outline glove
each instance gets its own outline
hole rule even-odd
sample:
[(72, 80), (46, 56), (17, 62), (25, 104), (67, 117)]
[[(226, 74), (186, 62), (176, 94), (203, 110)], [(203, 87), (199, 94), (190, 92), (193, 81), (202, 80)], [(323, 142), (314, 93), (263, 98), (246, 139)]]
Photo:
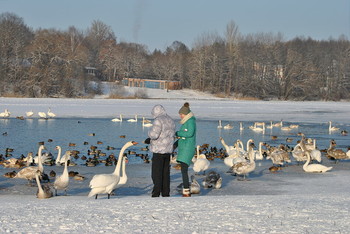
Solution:
[(146, 138), (148, 139), (145, 139), (144, 143), (146, 144), (150, 144), (151, 139), (150, 138)]

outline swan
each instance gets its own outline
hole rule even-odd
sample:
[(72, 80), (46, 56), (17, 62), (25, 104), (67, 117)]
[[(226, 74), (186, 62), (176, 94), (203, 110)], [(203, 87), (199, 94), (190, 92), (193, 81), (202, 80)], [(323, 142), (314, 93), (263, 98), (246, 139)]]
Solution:
[(336, 143), (333, 139), (332, 141), (331, 139), (329, 148), (327, 150), (327, 157), (334, 160), (346, 159), (350, 159), (349, 158), (346, 153), (341, 149), (335, 149)]
[(284, 162), (290, 163), (291, 162), (289, 154), (284, 148), (281, 144), (281, 147), (278, 149), (276, 149), (272, 150), (270, 154), (267, 158), (267, 159), (271, 159), (274, 165), (275, 164), (280, 165), (284, 165)]
[(280, 122), (273, 124), (273, 127), (282, 127), (283, 125), (283, 120), (280, 121)]
[(132, 141), (128, 141), (122, 148), (119, 154), (118, 161), (115, 168), (114, 172), (110, 174), (99, 174), (94, 176), (90, 182), (90, 186), (91, 190), (89, 194), (88, 193), (88, 197), (91, 197), (95, 195), (95, 199), (97, 199), (98, 194), (102, 194), (107, 193), (108, 195), (108, 199), (109, 199), (112, 192), (117, 186), (120, 180), (120, 171), (122, 158), (124, 155), (124, 151), (129, 147), (137, 144), (137, 142)]
[(223, 126), (223, 129), (233, 129), (233, 126), (230, 124), (226, 124), (228, 125)]
[(214, 171), (210, 171), (207, 175), (205, 179), (204, 179), (202, 183), (205, 189), (206, 188), (213, 188), (217, 189), (221, 188), (222, 184), (222, 178), (219, 173), (218, 173)]
[(263, 122), (262, 127), (257, 127), (257, 124), (254, 124), (254, 126), (251, 126), (251, 128), (253, 131), (260, 132), (265, 132), (265, 122), (264, 124)]
[(254, 159), (254, 154), (253, 150), (254, 144), (253, 142), (249, 145), (248, 150), (249, 161), (237, 163), (233, 165), (232, 170), (238, 175), (243, 175), (243, 180), (245, 180), (246, 175), (255, 170), (256, 166)]
[(319, 164), (309, 164), (311, 159), (310, 153), (307, 151), (305, 152), (307, 156), (307, 160), (303, 166), (303, 170), (306, 172), (317, 173), (323, 173), (328, 171), (332, 169), (332, 167), (327, 167), (323, 165)]
[(244, 123), (240, 122), (240, 131), (243, 131), (244, 129), (243, 124)]
[(154, 125), (151, 123), (145, 122), (145, 117), (143, 117), (142, 126), (145, 127), (150, 127)]
[(205, 171), (209, 168), (210, 164), (210, 161), (207, 159), (205, 154), (200, 154), (199, 151), (199, 145), (197, 145), (197, 159), (194, 164), (193, 166), (193, 170), (197, 173), (195, 174), (199, 174), (199, 172), (203, 172), (204, 175), (205, 173)]
[(259, 148), (258, 150), (254, 150), (254, 156), (255, 160), (263, 160), (264, 156), (263, 158), (262, 147), (263, 143), (264, 144), (263, 142), (259, 142)]
[(332, 121), (329, 121), (329, 132), (336, 131), (340, 129), (340, 128), (332, 126)]
[[(191, 175), (190, 192), (192, 194), (199, 194), (200, 192), (200, 185), (196, 179), (195, 179), (194, 175)], [(181, 193), (182, 195), (183, 189), (183, 183), (180, 183), (176, 188), (177, 192)]]
[(270, 122), (270, 125), (266, 126), (266, 128), (271, 129), (273, 128), (273, 124), (271, 120)]
[(118, 182), (117, 188), (121, 187), (127, 183), (127, 179), (128, 179), (126, 172), (126, 164), (128, 160), (128, 159), (125, 155), (122, 159), (122, 164), (121, 168), (122, 172), (121, 170), (122, 175), (120, 177), (119, 184)]
[(315, 160), (319, 162), (321, 162), (322, 161), (321, 156), (322, 156), (321, 151), (317, 149), (316, 144), (316, 139), (314, 139), (313, 142), (313, 148), (310, 152), (310, 154), (311, 160)]
[(44, 112), (38, 112), (39, 117), (42, 118), (47, 119), (47, 114)]
[(299, 163), (299, 162), (303, 162), (307, 160), (307, 156), (306, 156), (305, 152), (300, 145), (300, 143), (299, 143), (295, 145), (293, 150), (292, 151), (292, 155), (295, 160)]
[(200, 192), (200, 185), (197, 180), (196, 180), (194, 175), (191, 175), (191, 179), (190, 190), (191, 194), (199, 194)]
[(29, 184), (30, 184), (31, 180), (35, 178), (36, 175), (38, 170), (42, 173), (44, 172), (44, 170), (41, 159), (42, 151), (44, 149), (45, 149), (44, 145), (40, 145), (38, 152), (39, 157), (38, 158), (38, 166), (29, 166), (24, 168), (18, 172), (14, 178), (16, 178), (27, 179)]
[(67, 195), (67, 189), (69, 182), (68, 165), (68, 157), (67, 155), (63, 157), (65, 161), (64, 164), (64, 168), (63, 172), (60, 176), (56, 176), (56, 178), (54, 182), (55, 194), (57, 197), (57, 190), (63, 190), (65, 191), (65, 195)]
[(56, 150), (58, 150), (57, 159), (56, 157), (55, 164), (58, 166), (60, 166), (65, 163), (65, 159), (67, 156), (67, 160), (71, 160), (71, 158), (70, 151), (66, 151), (66, 152), (63, 156), (62, 158), (61, 155), (61, 151), (62, 151), (60, 146), (56, 146), (55, 149)]
[(119, 119), (117, 118), (112, 119), (111, 121), (116, 122), (122, 122), (123, 120), (121, 113), (119, 116)]
[(135, 115), (135, 119), (128, 119), (127, 122), (137, 122), (138, 121), (137, 116), (138, 115)]
[(38, 189), (36, 196), (40, 199), (44, 199), (49, 198), (53, 196), (53, 194), (49, 186), (48, 185), (44, 185), (42, 186), (40, 182), (39, 175), (41, 175), (40, 169), (35, 172), (35, 178), (37, 183)]
[(11, 114), (12, 113), (7, 110), (9, 109), (5, 109), (5, 111), (0, 113), (0, 117), (5, 118), (11, 117), (10, 116)]
[(31, 110), (27, 112), (26, 111), (26, 116), (29, 118), (33, 116), (34, 114), (35, 113)]
[(56, 113), (55, 115), (51, 110), (51, 108), (49, 108), (47, 114), (48, 117), (52, 118), (56, 117)]
[(217, 127), (218, 129), (222, 129), (223, 128), (221, 120), (219, 120), (219, 125)]

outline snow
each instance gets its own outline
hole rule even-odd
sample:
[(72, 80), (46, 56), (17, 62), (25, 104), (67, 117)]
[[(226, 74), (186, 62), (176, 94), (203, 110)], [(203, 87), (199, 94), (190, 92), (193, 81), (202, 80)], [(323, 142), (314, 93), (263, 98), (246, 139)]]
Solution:
[[(86, 181), (76, 181), (71, 178), (67, 196), (56, 196), (50, 199), (40, 200), (35, 197), (36, 187), (27, 186), (24, 180), (0, 177), (0, 197), (1, 201), (0, 232), (43, 233), (59, 232), (64, 233), (93, 233), (100, 232), (110, 233), (114, 232), (127, 233), (335, 233), (347, 233), (350, 228), (348, 218), (350, 203), (348, 180), (350, 180), (349, 162), (343, 161), (336, 163), (324, 160), (323, 165), (334, 167), (332, 171), (322, 174), (305, 173), (300, 165), (293, 164), (276, 173), (270, 173), (268, 169), (271, 163), (265, 160), (257, 163), (257, 169), (249, 175), (250, 181), (240, 181), (226, 172), (227, 168), (222, 161), (211, 161), (210, 168), (219, 172), (223, 177), (223, 185), (221, 189), (201, 189), (201, 193), (188, 198), (183, 198), (175, 191), (177, 185), (182, 182), (179, 170), (171, 169), (171, 197), (150, 198), (152, 183), (150, 176), (151, 164), (127, 164), (128, 183), (123, 187), (118, 189), (115, 195), (108, 200), (105, 195), (100, 195), (97, 200), (87, 197), (89, 190), (88, 184), (93, 175), (101, 173), (110, 173), (114, 167), (94, 167), (76, 166), (68, 168), (86, 176)], [(77, 117), (93, 118), (118, 117), (120, 113), (131, 117), (135, 114), (150, 116), (150, 110), (156, 104), (163, 104), (170, 115), (177, 118), (177, 111), (185, 101), (189, 102), (192, 110), (198, 118), (215, 120), (219, 119), (236, 121), (243, 120), (277, 121), (282, 119), (288, 121), (327, 123), (330, 119), (335, 123), (348, 123), (350, 111), (350, 102), (304, 102), (270, 101), (241, 101), (217, 98), (207, 94), (188, 90), (172, 91), (146, 89), (149, 99), (60, 99), (0, 98), (0, 110), (9, 109), (12, 117), (24, 115), (31, 108), (34, 112), (45, 111), (49, 108), (60, 118)], [(44, 169), (62, 173), (63, 167), (52, 166)], [(0, 174), (14, 170), (0, 167)], [(204, 177), (198, 176), (200, 184)], [(190, 166), (190, 174), (194, 172)]]

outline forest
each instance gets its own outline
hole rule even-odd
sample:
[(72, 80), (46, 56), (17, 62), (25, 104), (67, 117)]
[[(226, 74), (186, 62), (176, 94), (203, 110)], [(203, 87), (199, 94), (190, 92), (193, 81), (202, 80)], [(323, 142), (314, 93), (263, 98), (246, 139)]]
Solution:
[[(296, 37), (290, 40), (285, 40), (282, 34), (265, 33), (261, 32), (247, 35), (242, 35), (237, 24), (233, 21), (227, 23), (225, 32), (220, 35), (216, 33), (204, 33), (195, 38), (191, 48), (179, 41), (175, 41), (163, 51), (159, 50), (149, 51), (146, 45), (120, 41), (109, 25), (95, 19), (89, 28), (82, 30), (72, 26), (65, 30), (49, 29), (31, 29), (22, 18), (13, 13), (0, 13), (0, 97), (65, 97), (70, 98), (91, 97), (100, 93), (99, 86), (91, 85), (104, 81), (120, 83), (125, 77), (180, 81), (183, 87), (212, 93), (219, 96), (240, 99), (279, 100), (314, 100), (337, 101), (350, 99), (350, 43), (346, 36), (341, 36), (337, 39), (317, 40), (310, 38)], [(89, 67), (98, 70), (93, 76), (85, 71)]]

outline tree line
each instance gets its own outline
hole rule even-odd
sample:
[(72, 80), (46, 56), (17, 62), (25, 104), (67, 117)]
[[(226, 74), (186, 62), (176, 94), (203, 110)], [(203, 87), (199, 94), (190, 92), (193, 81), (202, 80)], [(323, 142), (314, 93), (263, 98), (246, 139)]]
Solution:
[[(73, 26), (66, 30), (48, 29), (33, 30), (25, 24), (22, 18), (12, 13), (1, 13), (0, 21), (0, 96), (41, 97), (82, 97), (100, 93), (98, 83), (102, 81), (120, 81), (125, 77), (132, 77), (181, 81), (183, 87), (207, 92), (227, 97), (242, 98), (290, 100), (331, 100), (335, 101), (349, 99), (350, 83), (350, 42), (344, 35), (336, 39), (322, 40), (322, 41), (299, 37), (286, 41), (281, 33), (259, 33), (244, 35), (240, 33), (237, 25), (232, 21), (228, 23), (222, 36), (216, 33), (204, 33), (196, 38), (191, 49), (182, 42), (175, 41), (163, 51), (157, 49), (149, 52), (146, 45), (118, 41), (111, 27), (98, 20), (93, 21), (88, 29), (80, 30)], [(85, 67), (93, 67), (100, 71), (93, 76), (86, 73)]]

